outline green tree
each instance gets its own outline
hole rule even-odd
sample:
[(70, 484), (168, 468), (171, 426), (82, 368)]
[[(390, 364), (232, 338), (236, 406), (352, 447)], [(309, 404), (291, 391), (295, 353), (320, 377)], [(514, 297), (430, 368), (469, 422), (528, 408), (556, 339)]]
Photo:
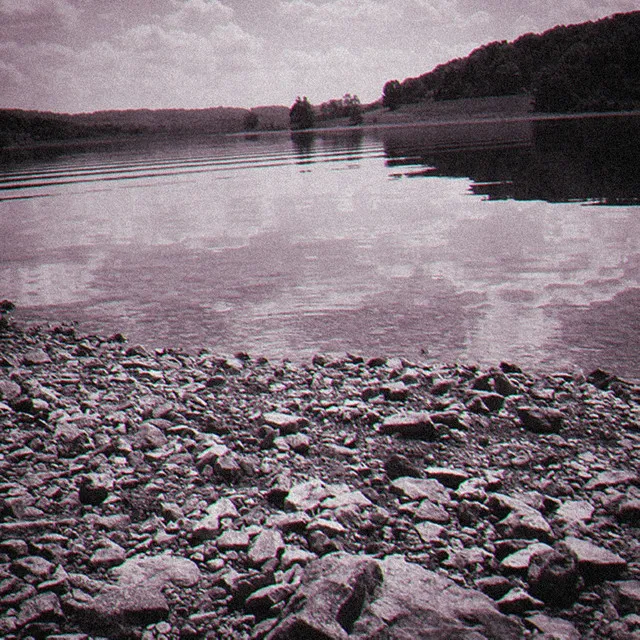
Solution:
[(398, 80), (391, 80), (384, 85), (383, 92), (383, 106), (391, 110), (397, 109), (402, 103), (402, 86)]
[(291, 129), (296, 130), (308, 129), (313, 127), (315, 123), (315, 117), (312, 105), (311, 105), (306, 96), (303, 98), (297, 97), (296, 101), (292, 106), (289, 113), (290, 123)]
[(248, 111), (244, 118), (243, 123), (243, 129), (246, 131), (252, 131), (256, 130), (259, 124), (259, 118), (257, 114), (252, 111)]

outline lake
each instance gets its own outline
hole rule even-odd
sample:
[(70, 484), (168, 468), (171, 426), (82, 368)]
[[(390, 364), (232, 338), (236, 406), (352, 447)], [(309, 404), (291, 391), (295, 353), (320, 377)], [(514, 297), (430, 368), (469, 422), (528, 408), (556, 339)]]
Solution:
[(77, 320), (84, 332), (123, 333), (134, 343), (185, 348), (306, 360), (314, 353), (343, 352), (390, 355), (425, 361), (498, 363), (504, 359), (538, 371), (577, 366), (588, 370), (600, 366), (627, 378), (640, 378), (640, 117), (615, 117), (400, 127), (291, 134), (287, 132), (62, 150), (5, 161), (0, 166), (0, 297), (15, 301), (22, 319)]

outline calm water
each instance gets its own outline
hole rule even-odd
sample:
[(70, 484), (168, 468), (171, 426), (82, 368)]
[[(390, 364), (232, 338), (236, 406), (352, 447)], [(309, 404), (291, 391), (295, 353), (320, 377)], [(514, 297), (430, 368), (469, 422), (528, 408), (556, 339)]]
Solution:
[(79, 320), (84, 331), (124, 332), (131, 341), (156, 346), (207, 347), (222, 354), (242, 350), (269, 356), (305, 359), (317, 351), (399, 355), (412, 358), (488, 362), (511, 360), (530, 368), (602, 366), (627, 377), (640, 378), (640, 117), (399, 128), (292, 136), (288, 133), (94, 150), (6, 162), (0, 168), (0, 297), (16, 301), (23, 318)]

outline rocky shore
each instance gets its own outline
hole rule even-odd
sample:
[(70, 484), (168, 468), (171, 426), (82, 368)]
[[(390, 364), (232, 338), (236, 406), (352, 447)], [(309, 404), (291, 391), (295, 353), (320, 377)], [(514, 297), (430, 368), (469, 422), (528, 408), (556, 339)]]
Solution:
[(169, 349), (152, 351), (126, 342), (125, 337), (81, 335), (73, 325), (20, 325), (4, 316), (0, 328), (0, 636), (7, 639), (83, 640), (90, 638), (374, 639), (638, 638), (640, 631), (640, 476), (639, 387), (601, 371), (533, 374), (506, 362), (487, 369), (472, 365), (433, 365), (397, 359), (317, 356), (309, 363), (273, 362), (243, 354), (223, 358), (203, 350), (196, 355)]

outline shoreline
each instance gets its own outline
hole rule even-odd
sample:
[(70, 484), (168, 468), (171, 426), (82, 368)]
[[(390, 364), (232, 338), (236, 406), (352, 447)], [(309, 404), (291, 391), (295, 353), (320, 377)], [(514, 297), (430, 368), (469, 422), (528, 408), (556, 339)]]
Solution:
[[(337, 640), (335, 609), (322, 594), (335, 593), (336, 584), (349, 602), (356, 583), (367, 593), (353, 618), (365, 639), (373, 624), (394, 633), (394, 618), (402, 618), (417, 635), (426, 615), (442, 635), (453, 621), (469, 633), (506, 640), (563, 632), (567, 638), (631, 640), (640, 628), (640, 563), (636, 536), (640, 518), (640, 387), (602, 372), (533, 374), (507, 362), (496, 366), (412, 362), (401, 358), (316, 355), (309, 363), (274, 362), (242, 353), (229, 357), (131, 345), (122, 335), (88, 336), (69, 323), (25, 324), (7, 316), (0, 326), (0, 573), (4, 578), (0, 607), (0, 635), (8, 640), (74, 634), (129, 639), (223, 638), (285, 640), (291, 627)], [(460, 602), (469, 602), (482, 614), (472, 626)], [(390, 607), (395, 616), (379, 620), (376, 607)], [(310, 616), (309, 601), (322, 613)], [(405, 577), (421, 587), (406, 589)]]
[[(209, 139), (217, 139), (258, 136), (275, 136), (289, 133), (291, 136), (329, 133), (362, 132), (399, 128), (420, 127), (431, 127), (484, 124), (549, 121), (559, 120), (634, 117), (640, 116), (640, 109), (630, 111), (562, 113), (525, 112), (517, 113), (490, 111), (480, 112), (471, 116), (462, 113), (449, 117), (445, 114), (421, 117), (409, 112), (409, 120), (396, 122), (367, 122), (354, 126), (346, 124), (298, 130), (293, 130), (286, 128), (271, 130), (185, 134), (169, 134), (163, 133), (89, 139), (80, 138), (33, 145), (14, 145), (0, 148), (0, 156), (14, 156), (24, 152), (28, 154), (87, 149), (123, 145), (145, 145), (157, 143), (205, 141)], [(368, 112), (366, 116), (377, 112)]]

